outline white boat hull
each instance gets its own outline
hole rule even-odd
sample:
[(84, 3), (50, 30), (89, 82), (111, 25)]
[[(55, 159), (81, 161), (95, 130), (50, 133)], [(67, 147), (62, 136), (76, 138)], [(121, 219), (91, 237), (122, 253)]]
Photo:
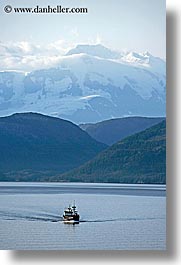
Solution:
[(72, 220), (64, 220), (62, 221), (66, 224), (78, 224), (79, 222), (80, 221)]

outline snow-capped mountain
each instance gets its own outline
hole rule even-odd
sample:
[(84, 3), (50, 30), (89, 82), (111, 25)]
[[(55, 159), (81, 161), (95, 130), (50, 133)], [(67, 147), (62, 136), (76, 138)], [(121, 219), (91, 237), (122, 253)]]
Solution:
[(59, 60), (57, 68), (41, 69), (27, 73), (14, 71), (0, 71), (0, 116), (8, 115), (17, 112), (27, 112), (32, 111), (68, 119), (76, 123), (95, 122), (116, 117), (135, 115), (144, 116), (165, 116), (166, 77), (165, 76), (166, 68), (164, 60), (155, 57), (148, 53), (121, 53), (113, 51), (101, 45), (78, 45)]
[(73, 49), (70, 50), (66, 55), (80, 54), (83, 53), (93, 56), (95, 56), (106, 59), (119, 59), (121, 57), (121, 53), (116, 51), (113, 51), (104, 46), (100, 44), (96, 44), (98, 45), (78, 45)]

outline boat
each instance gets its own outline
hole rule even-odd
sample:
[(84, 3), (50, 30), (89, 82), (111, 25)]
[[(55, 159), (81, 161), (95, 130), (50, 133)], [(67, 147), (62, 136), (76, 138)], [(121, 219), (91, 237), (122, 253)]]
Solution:
[(77, 223), (79, 222), (79, 218), (80, 218), (78, 211), (77, 213), (75, 202), (74, 203), (72, 206), (70, 204), (68, 208), (64, 210), (63, 217), (63, 221), (69, 223)]

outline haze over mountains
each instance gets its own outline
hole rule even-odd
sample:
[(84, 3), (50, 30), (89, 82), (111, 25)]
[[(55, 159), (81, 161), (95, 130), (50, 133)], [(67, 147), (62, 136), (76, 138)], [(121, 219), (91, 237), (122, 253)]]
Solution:
[(165, 63), (162, 59), (153, 56), (147, 52), (143, 53), (121, 53), (113, 51), (101, 45), (78, 45), (59, 60), (56, 68), (50, 68), (29, 72), (28, 73), (15, 71), (0, 71), (0, 116), (6, 116), (18, 112), (37, 112), (70, 120), (77, 124), (91, 122), (97, 122), (108, 119), (129, 116), (165, 116), (165, 96), (166, 92)]
[(97, 123), (93, 123), (83, 124), (79, 125), (79, 127), (87, 132), (91, 137), (100, 142), (104, 143), (108, 145), (111, 145), (121, 140), (126, 137), (142, 131), (154, 125), (159, 123), (164, 120), (166, 119), (162, 117), (158, 118), (136, 117), (127, 117), (125, 118), (121, 118), (108, 120)]
[[(119, 182), (136, 183), (140, 182), (147, 183), (164, 183), (165, 179), (165, 148), (166, 144), (165, 137), (165, 120), (160, 123), (141, 132), (125, 138), (121, 141), (119, 141), (110, 147), (97, 141), (90, 136), (76, 125), (68, 121), (57, 118), (45, 116), (41, 114), (31, 113), (16, 114), (8, 117), (0, 118), (0, 181), (56, 181), (111, 182)], [(116, 130), (116, 123), (108, 123), (112, 131)], [(128, 127), (123, 133), (129, 133), (129, 122), (124, 123), (125, 130), (128, 124)]]

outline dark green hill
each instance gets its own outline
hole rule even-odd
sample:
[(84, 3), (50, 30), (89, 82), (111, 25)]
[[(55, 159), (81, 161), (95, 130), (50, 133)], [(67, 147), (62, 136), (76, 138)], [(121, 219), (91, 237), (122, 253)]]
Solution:
[(93, 124), (81, 124), (79, 125), (81, 129), (85, 130), (90, 136), (100, 142), (104, 143), (108, 145), (111, 145), (125, 138), (126, 137), (142, 131), (150, 127), (159, 123), (163, 120), (165, 120), (165, 118), (161, 117), (154, 118), (144, 117), (124, 117), (126, 118), (122, 118), (112, 119)]
[(60, 176), (58, 179), (91, 182), (107, 182), (130, 183), (166, 183), (166, 122), (162, 120), (162, 122), (144, 131), (128, 137), (112, 146), (99, 154), (93, 159), (77, 169), (71, 171)]
[[(5, 174), (11, 180), (32, 180), (36, 181), (39, 177), (43, 181), (43, 175), (48, 173), (50, 176), (56, 172), (64, 172), (79, 166), (87, 161), (91, 159), (101, 151), (106, 148), (106, 145), (98, 142), (92, 138), (84, 131), (74, 124), (68, 121), (39, 114), (33, 113), (25, 113), (21, 114), (17, 114), (7, 117), (0, 118), (0, 180), (6, 180)], [(39, 175), (33, 175), (32, 172), (40, 172)], [(24, 177), (16, 177), (21, 175)]]

